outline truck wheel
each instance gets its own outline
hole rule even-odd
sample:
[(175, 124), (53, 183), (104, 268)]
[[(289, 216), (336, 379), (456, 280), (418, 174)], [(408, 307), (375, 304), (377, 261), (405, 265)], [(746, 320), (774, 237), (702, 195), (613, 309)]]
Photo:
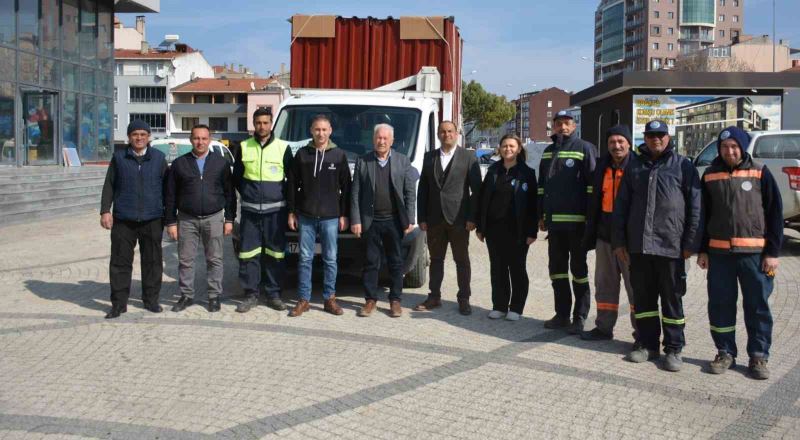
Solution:
[(427, 280), (428, 270), (427, 271), (428, 263), (428, 253), (427, 246), (424, 246), (419, 254), (416, 262), (409, 272), (405, 276), (403, 282), (403, 286), (407, 288), (419, 288), (424, 286)]

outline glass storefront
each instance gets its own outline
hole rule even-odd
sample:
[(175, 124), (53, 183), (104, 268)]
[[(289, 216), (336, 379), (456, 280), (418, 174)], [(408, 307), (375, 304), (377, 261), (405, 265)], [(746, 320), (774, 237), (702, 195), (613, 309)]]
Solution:
[(113, 0), (0, 0), (0, 165), (42, 165), (63, 163), (62, 148), (76, 148), (82, 162), (103, 162), (109, 160), (113, 151), (111, 138), (113, 129)]

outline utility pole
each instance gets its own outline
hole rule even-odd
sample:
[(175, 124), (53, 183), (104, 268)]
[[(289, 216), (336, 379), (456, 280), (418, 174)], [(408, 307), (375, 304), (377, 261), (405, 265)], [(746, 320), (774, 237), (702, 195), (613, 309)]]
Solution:
[(776, 0), (773, 0), (772, 4), (773, 8), (773, 64), (773, 73), (776, 72), (776, 41), (777, 37), (776, 32)]

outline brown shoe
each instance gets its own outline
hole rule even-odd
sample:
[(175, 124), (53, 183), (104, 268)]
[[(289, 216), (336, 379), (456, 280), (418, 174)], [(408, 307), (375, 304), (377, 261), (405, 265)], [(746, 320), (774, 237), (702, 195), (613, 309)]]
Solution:
[(369, 317), (373, 312), (376, 308), (376, 300), (372, 299), (367, 299), (364, 306), (361, 309), (358, 313), (358, 316), (363, 317)]
[(393, 318), (396, 318), (402, 316), (402, 309), (401, 304), (399, 300), (391, 300), (390, 303), (390, 311), (389, 316)]
[(339, 316), (343, 314), (343, 309), (337, 304), (335, 295), (331, 295), (331, 297), (324, 301), (324, 311), (331, 314)]
[(441, 307), (442, 303), (440, 298), (429, 297), (426, 300), (414, 307), (413, 311), (429, 311)]
[(289, 313), (289, 317), (298, 317), (302, 315), (302, 314), (310, 309), (310, 305), (308, 301), (304, 300), (299, 300), (293, 309)]
[(472, 313), (472, 309), (468, 299), (459, 299), (458, 302), (459, 313), (464, 316), (471, 315)]

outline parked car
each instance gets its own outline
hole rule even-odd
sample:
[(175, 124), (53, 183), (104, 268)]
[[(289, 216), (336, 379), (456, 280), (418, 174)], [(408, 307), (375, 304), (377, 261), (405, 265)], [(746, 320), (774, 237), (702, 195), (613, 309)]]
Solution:
[[(168, 138), (152, 139), (150, 146), (160, 151), (166, 155), (167, 162), (171, 164), (174, 159), (192, 151), (192, 146), (189, 139)], [(218, 141), (212, 140), (209, 146), (209, 151), (213, 154), (220, 154), (226, 159), (232, 168), (235, 160), (233, 155), (229, 149), (225, 145)]]
[[(775, 178), (779, 187), (783, 203), (783, 215), (786, 222), (800, 222), (800, 130), (780, 130), (778, 131), (754, 132), (750, 133), (752, 138), (750, 143), (747, 147), (747, 152), (751, 154), (753, 158), (767, 166)], [(701, 175), (704, 171), (718, 155), (717, 143), (715, 139), (703, 149), (693, 162)]]

